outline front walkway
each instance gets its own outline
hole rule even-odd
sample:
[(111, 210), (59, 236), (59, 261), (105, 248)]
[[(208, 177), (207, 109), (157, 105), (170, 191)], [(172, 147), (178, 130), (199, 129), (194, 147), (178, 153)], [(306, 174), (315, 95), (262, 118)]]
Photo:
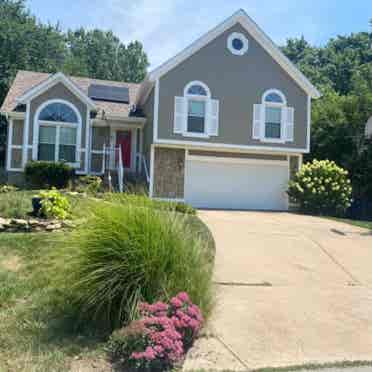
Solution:
[(372, 360), (372, 235), (366, 230), (326, 219), (283, 213), (208, 211), (201, 211), (200, 216), (210, 228), (216, 240), (217, 250), (215, 273), (218, 298), (216, 307), (209, 326), (211, 337), (201, 339), (196, 347), (190, 354), (185, 365), (185, 370), (209, 369), (218, 370), (243, 370), (266, 367), (275, 367), (313, 363), (324, 363), (348, 360)]

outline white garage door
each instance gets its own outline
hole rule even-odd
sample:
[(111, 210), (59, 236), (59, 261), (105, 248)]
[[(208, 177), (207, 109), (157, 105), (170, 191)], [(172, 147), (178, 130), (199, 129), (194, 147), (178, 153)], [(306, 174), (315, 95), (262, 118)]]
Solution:
[(285, 191), (287, 190), (289, 174), (288, 163), (283, 161), (253, 161), (249, 160), (231, 161), (227, 161), (223, 159), (201, 158), (190, 160), (189, 158), (186, 162), (185, 181), (185, 201), (195, 207), (200, 208), (235, 209), (278, 210), (284, 210), (288, 209), (288, 198)]

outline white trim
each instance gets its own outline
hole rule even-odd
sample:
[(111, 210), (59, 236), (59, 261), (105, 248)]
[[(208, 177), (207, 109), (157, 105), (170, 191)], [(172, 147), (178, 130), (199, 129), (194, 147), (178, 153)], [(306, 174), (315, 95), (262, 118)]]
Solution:
[(314, 98), (318, 98), (322, 95), (310, 82), (280, 50), (275, 44), (260, 28), (247, 14), (244, 10), (239, 10), (223, 22), (198, 39), (193, 43), (175, 56), (164, 63), (150, 73), (148, 77), (149, 81), (155, 81), (181, 63), (237, 23), (240, 23), (249, 33), (271, 56), (298, 84), (309, 95)]
[(272, 152), (279, 153), (277, 152), (286, 153), (306, 153), (309, 151), (306, 149), (299, 148), (277, 147), (261, 146), (241, 145), (237, 145), (221, 143), (201, 142), (203, 141), (197, 142), (192, 141), (176, 140), (165, 140), (159, 139), (153, 143), (155, 144), (174, 145), (178, 145), (181, 147), (189, 146), (193, 146), (201, 148), (213, 148), (220, 149), (218, 148), (234, 149), (242, 151), (251, 150), (256, 150), (260, 152)]
[(29, 129), (30, 123), (30, 103), (28, 102), (26, 106), (26, 114), (24, 122), (23, 138), (23, 142), (22, 161), (22, 168), (24, 168), (27, 162), (28, 154)]
[(227, 163), (246, 164), (272, 165), (284, 166), (288, 166), (288, 160), (278, 160), (256, 159), (238, 158), (220, 157), (196, 155), (188, 155), (187, 160), (188, 161), (212, 162), (214, 163), (217, 162)]
[[(229, 35), (229, 36), (227, 40), (227, 46), (228, 50), (234, 55), (239, 56), (245, 55), (249, 48), (249, 42), (247, 38), (241, 33), (234, 32)], [(243, 46), (240, 50), (234, 48), (233, 43), (233, 39), (238, 39), (242, 42)]]
[(127, 122), (132, 123), (145, 124), (146, 120), (146, 118), (142, 117), (130, 117), (125, 115), (115, 114), (105, 114), (105, 119), (108, 120), (118, 120)]
[(160, 83), (159, 79), (157, 79), (155, 85), (154, 104), (154, 108), (153, 127), (153, 138), (154, 142), (158, 140), (158, 130), (159, 110), (159, 99)]
[(154, 163), (155, 149), (154, 145), (151, 145), (150, 156), (150, 176), (149, 193), (149, 197), (151, 198), (153, 197), (154, 181)]
[(90, 125), (91, 120), (90, 119), (90, 114), (91, 112), (88, 106), (87, 108), (86, 116), (85, 135), (85, 148), (88, 150), (86, 151), (85, 152), (84, 171), (87, 175), (88, 173), (90, 168), (89, 161), (90, 163), (89, 150), (91, 149), (90, 142), (91, 144)]
[(55, 85), (61, 83), (67, 87), (72, 93), (85, 103), (91, 108), (96, 108), (96, 106), (92, 100), (75, 85), (77, 84), (74, 83), (61, 72), (59, 72), (53, 75), (52, 75), (44, 81), (29, 90), (21, 96), (15, 100), (19, 103), (26, 103), (49, 89)]
[(9, 122), (8, 129), (8, 133), (7, 150), (6, 169), (9, 170), (11, 169), (11, 155), (12, 145), (13, 127), (13, 119), (10, 119)]
[(307, 153), (311, 152), (310, 151), (311, 132), (311, 97), (310, 94), (307, 98), (307, 136), (306, 145)]
[[(278, 106), (283, 106), (283, 105), (287, 106), (287, 101), (286, 97), (283, 92), (278, 89), (272, 88), (265, 91), (262, 96), (262, 103), (271, 104), (269, 105)], [(272, 93), (279, 95), (283, 101), (282, 103), (270, 102), (266, 102), (266, 98), (269, 94), (273, 94)]]
[(180, 198), (176, 198), (172, 199), (173, 198), (157, 197), (152, 197), (152, 199), (160, 201), (172, 202), (179, 203), (185, 203), (185, 199)]
[[(260, 134), (261, 136), (260, 141), (268, 143), (283, 143), (287, 142), (286, 139), (286, 118), (287, 100), (285, 94), (279, 90), (271, 88), (267, 90), (263, 93), (261, 102), (262, 106), (262, 117)], [(280, 134), (280, 138), (276, 138), (266, 137), (266, 108), (277, 108), (281, 110)], [(273, 93), (279, 95), (283, 102), (280, 103), (276, 102), (266, 102), (266, 97)]]
[(17, 120), (21, 120), (26, 118), (26, 113), (24, 112), (20, 112), (12, 111), (10, 112), (0, 112), (2, 114), (9, 117), (10, 118)]
[[(210, 101), (211, 103), (211, 92), (209, 87), (204, 82), (200, 81), (190, 81), (184, 88), (184, 94), (183, 96), (185, 100), (186, 112), (183, 114), (187, 116), (184, 119), (184, 128), (181, 134), (185, 137), (208, 138), (210, 137), (208, 133), (208, 122), (207, 118), (209, 117), (209, 111), (211, 106)], [(196, 132), (192, 132), (188, 131), (189, 107), (190, 101), (200, 101), (204, 102), (204, 132), (202, 133)], [(189, 94), (188, 91), (193, 85), (198, 85), (202, 87), (206, 91), (206, 95), (193, 94)]]
[[(211, 98), (211, 93), (209, 88), (204, 82), (200, 81), (190, 81), (184, 88), (184, 96), (192, 97), (196, 97), (198, 98), (200, 97)], [(207, 94), (207, 96), (191, 94), (188, 93), (188, 91), (193, 85), (198, 85), (202, 86), (205, 90)]]
[[(62, 126), (67, 127), (72, 127), (77, 129), (76, 144), (76, 155), (75, 155), (77, 162), (73, 163), (73, 167), (80, 167), (80, 160), (82, 125), (82, 118), (80, 112), (71, 102), (60, 99), (52, 99), (47, 101), (40, 105), (36, 111), (34, 116), (33, 139), (33, 143), (32, 160), (38, 160), (39, 131), (40, 124), (53, 126), (60, 127)], [(42, 110), (47, 106), (53, 103), (59, 103), (64, 104), (70, 107), (76, 114), (78, 119), (78, 123), (53, 122), (43, 121), (39, 121), (39, 116)], [(59, 130), (57, 130), (56, 133), (55, 159), (58, 159), (59, 137)]]

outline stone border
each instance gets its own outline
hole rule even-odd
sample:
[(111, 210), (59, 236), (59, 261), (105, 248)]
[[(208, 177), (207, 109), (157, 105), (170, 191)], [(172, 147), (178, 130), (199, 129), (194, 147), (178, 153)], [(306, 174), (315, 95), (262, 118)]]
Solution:
[(11, 232), (15, 233), (20, 232), (52, 232), (66, 227), (70, 228), (74, 226), (72, 222), (68, 221), (49, 220), (31, 219), (28, 220), (24, 219), (20, 219), (12, 218), (8, 219), (0, 217), (0, 232)]

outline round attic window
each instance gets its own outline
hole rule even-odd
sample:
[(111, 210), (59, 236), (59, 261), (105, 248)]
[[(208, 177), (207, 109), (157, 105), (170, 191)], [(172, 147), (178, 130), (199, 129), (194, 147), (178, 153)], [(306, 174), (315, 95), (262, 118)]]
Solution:
[(245, 54), (248, 50), (249, 45), (248, 40), (243, 34), (239, 33), (233, 33), (229, 35), (227, 43), (227, 46), (230, 52), (235, 55), (241, 56)]

